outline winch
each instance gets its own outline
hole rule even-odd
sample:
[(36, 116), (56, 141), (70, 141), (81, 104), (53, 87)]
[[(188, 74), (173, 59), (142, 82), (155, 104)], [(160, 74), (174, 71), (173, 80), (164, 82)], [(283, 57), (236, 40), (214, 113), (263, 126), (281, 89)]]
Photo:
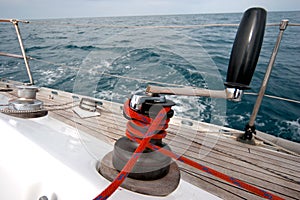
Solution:
[(43, 109), (43, 102), (37, 99), (36, 98), (36, 94), (38, 90), (38, 87), (30, 85), (18, 85), (20, 86), (16, 86), (17, 90), (17, 94), (18, 98), (17, 99), (13, 99), (9, 101), (8, 108), (4, 110), (4, 113), (15, 116), (15, 117), (28, 118), (32, 118), (39, 117), (47, 115), (47, 111)]
[[(127, 137), (123, 137), (115, 143), (113, 154), (113, 165), (117, 170), (121, 171), (122, 169), (131, 157), (133, 153), (139, 145), (136, 141), (136, 139), (141, 140), (145, 137), (151, 137), (150, 143), (152, 143), (162, 148), (171, 149), (168, 145), (162, 142), (162, 139), (167, 135), (165, 130), (168, 126), (169, 119), (172, 117), (174, 112), (170, 109), (175, 103), (160, 96), (154, 97), (137, 94), (132, 96), (130, 100), (126, 102), (123, 111), (124, 117), (128, 119), (126, 133)], [(132, 170), (129, 174), (128, 177), (145, 180), (151, 180), (160, 178), (168, 173), (171, 161), (170, 157), (163, 155), (159, 152), (146, 149), (142, 154)], [(151, 122), (162, 109), (166, 109), (165, 118), (156, 131), (150, 135), (146, 135)]]
[(10, 101), (9, 102), (9, 106), (11, 110), (18, 110), (25, 111), (23, 110), (32, 111), (39, 110), (42, 108), (43, 104), (43, 102), (39, 100), (36, 99), (36, 93), (38, 90), (39, 89), (35, 86), (30, 86), (23, 85), (19, 86), (16, 86), (18, 90), (17, 92), (18, 96), (18, 99), (14, 99)]
[[(116, 141), (113, 151), (106, 155), (102, 160), (99, 169), (99, 171), (103, 176), (112, 181), (119, 172), (124, 172), (128, 177), (122, 186), (128, 189), (145, 194), (150, 194), (156, 196), (163, 196), (167, 195), (176, 189), (179, 183), (180, 177), (180, 173), (177, 164), (171, 160), (172, 158), (160, 152), (161, 149), (171, 151), (170, 147), (165, 143), (162, 140), (167, 134), (166, 130), (171, 117), (173, 117), (174, 111), (170, 108), (176, 104), (172, 101), (167, 99), (163, 96), (157, 95), (151, 96), (144, 94), (138, 93), (133, 95), (124, 103), (123, 112), (124, 117), (128, 120), (126, 127), (126, 135)], [(152, 149), (147, 146), (142, 151), (137, 153), (138, 149), (145, 140), (148, 145), (152, 145), (156, 146), (156, 149)], [(138, 157), (132, 169), (125, 171), (127, 163), (131, 161), (133, 157)], [(164, 187), (160, 187), (158, 186), (164, 185)]]

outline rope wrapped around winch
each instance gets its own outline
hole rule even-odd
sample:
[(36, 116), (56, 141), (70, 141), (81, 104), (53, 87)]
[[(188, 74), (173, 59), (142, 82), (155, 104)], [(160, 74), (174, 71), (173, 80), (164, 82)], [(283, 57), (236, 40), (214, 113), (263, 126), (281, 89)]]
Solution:
[[(135, 140), (140, 138), (141, 139), (147, 137), (151, 137), (151, 139), (162, 139), (167, 136), (167, 132), (165, 131), (168, 127), (168, 124), (173, 114), (173, 112), (171, 112), (171, 107), (163, 107), (162, 109), (164, 116), (164, 117), (161, 124), (159, 124), (154, 132), (146, 134), (153, 120), (149, 117), (139, 113), (130, 108), (129, 104), (129, 100), (127, 101), (126, 101), (124, 105), (123, 112), (124, 116), (129, 120), (127, 123), (126, 132), (126, 136), (130, 139), (135, 141)], [(167, 114), (170, 113), (172, 114)]]
[[(166, 116), (169, 114), (174, 115), (171, 111), (171, 107), (163, 107), (158, 113), (154, 119), (144, 115), (130, 108), (129, 104), (131, 100), (127, 100), (124, 105), (123, 111), (125, 117), (130, 120), (127, 124), (126, 136), (130, 139), (140, 144), (122, 170), (110, 185), (97, 196), (94, 200), (104, 200), (109, 198), (114, 192), (122, 183), (126, 178), (131, 171), (137, 161), (145, 148), (149, 148), (153, 150), (158, 151), (163, 154), (184, 163), (204, 172), (205, 172), (221, 179), (231, 184), (264, 198), (269, 199), (281, 200), (282, 198), (276, 195), (244, 182), (238, 179), (234, 178), (203, 165), (194, 161), (183, 156), (178, 155), (169, 150), (160, 147), (154, 144), (150, 143), (150, 140), (154, 138), (161, 139), (165, 137), (167, 133), (164, 129), (167, 129), (170, 116)], [(142, 130), (140, 132), (137, 130)]]
[[(165, 123), (166, 121), (166, 113), (170, 111), (171, 107), (166, 107), (168, 108), (161, 109), (159, 113), (157, 115), (154, 120), (150, 120), (150, 118), (143, 116), (138, 113), (131, 113), (132, 115), (130, 116), (143, 120), (144, 123), (149, 122), (149, 127), (142, 140), (141, 140), (139, 145), (131, 157), (131, 158), (127, 163), (122, 170), (111, 184), (102, 192), (94, 199), (97, 200), (103, 200), (108, 198), (122, 183), (128, 175), (134, 166), (136, 162), (142, 153), (148, 145), (151, 139), (157, 131), (159, 129), (160, 125)], [(132, 110), (131, 109), (128, 105), (129, 101), (126, 101), (124, 107), (127, 111)]]

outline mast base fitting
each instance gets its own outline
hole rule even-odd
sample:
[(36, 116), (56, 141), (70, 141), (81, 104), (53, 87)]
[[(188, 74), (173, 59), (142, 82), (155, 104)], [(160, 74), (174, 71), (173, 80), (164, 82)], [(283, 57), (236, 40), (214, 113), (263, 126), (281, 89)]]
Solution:
[(245, 133), (241, 135), (238, 138), (237, 136), (237, 141), (253, 145), (256, 145), (256, 143), (253, 137), (253, 134), (257, 134), (256, 133), (255, 129), (256, 131), (255, 125), (251, 126), (248, 123), (245, 127)]

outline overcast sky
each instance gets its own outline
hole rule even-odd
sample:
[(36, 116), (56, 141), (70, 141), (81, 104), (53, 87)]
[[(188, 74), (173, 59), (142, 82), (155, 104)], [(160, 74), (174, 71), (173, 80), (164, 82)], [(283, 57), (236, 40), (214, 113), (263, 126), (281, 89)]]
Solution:
[(24, 19), (49, 18), (89, 17), (116, 16), (156, 15), (175, 14), (220, 13), (241, 12), (252, 6), (262, 6), (268, 11), (291, 11), (300, 10), (300, 0), (0, 0), (0, 18), (20, 18)]

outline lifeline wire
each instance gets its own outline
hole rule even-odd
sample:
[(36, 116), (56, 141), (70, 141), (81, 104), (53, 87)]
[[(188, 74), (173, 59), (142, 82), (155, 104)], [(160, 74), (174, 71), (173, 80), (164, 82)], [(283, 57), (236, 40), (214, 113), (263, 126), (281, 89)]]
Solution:
[[(127, 28), (134, 29), (142, 29), (140, 28), (149, 29), (160, 29), (164, 28), (177, 29), (175, 28), (182, 29), (193, 29), (197, 28), (214, 27), (236, 27), (240, 25), (237, 23), (228, 23), (220, 24), (216, 23), (208, 24), (185, 25), (160, 25), (154, 26), (126, 25), (121, 25), (101, 24), (71, 24), (63, 23), (57, 24), (40, 21), (32, 21), (31, 24), (48, 25), (55, 26), (59, 26), (84, 27), (88, 27), (107, 28), (122, 28), (129, 29)], [(280, 24), (276, 23), (269, 23), (265, 25), (270, 27), (275, 26), (280, 26)], [(289, 23), (289, 26), (300, 26), (300, 24), (296, 23)]]

